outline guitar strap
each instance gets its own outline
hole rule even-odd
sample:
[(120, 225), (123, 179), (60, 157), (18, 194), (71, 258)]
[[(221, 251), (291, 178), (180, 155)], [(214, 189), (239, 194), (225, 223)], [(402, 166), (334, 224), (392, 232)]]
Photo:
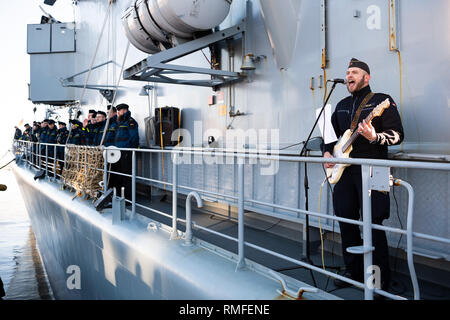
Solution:
[(350, 128), (352, 133), (356, 127), (356, 126), (358, 123), (359, 117), (362, 110), (368, 101), (373, 97), (374, 93), (373, 92), (369, 92), (365, 97), (358, 108), (355, 115)]

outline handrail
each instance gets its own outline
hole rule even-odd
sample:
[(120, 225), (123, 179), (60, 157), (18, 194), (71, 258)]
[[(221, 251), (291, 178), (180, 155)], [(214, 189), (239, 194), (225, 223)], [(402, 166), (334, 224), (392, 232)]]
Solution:
[[(261, 154), (255, 154), (247, 153), (241, 149), (236, 149), (240, 151), (230, 152), (217, 152), (207, 151), (203, 152), (180, 149), (174, 149), (170, 150), (164, 149), (151, 149), (129, 148), (119, 148), (120, 151), (135, 151), (143, 153), (169, 153), (174, 154), (187, 153), (191, 155), (218, 156), (233, 156), (239, 158), (243, 158), (255, 160), (285, 161), (292, 162), (325, 163), (336, 163), (358, 165), (367, 165), (391, 167), (402, 168), (421, 169), (444, 170), (450, 170), (450, 163), (444, 162), (433, 162), (415, 161), (393, 160), (373, 159), (357, 158), (329, 158), (319, 157), (281, 156), (272, 156)], [(27, 141), (15, 140), (18, 142), (23, 142), (33, 144), (56, 146), (62, 147), (65, 145), (58, 144), (42, 143), (38, 143)], [(86, 147), (97, 148), (94, 146), (83, 146)]]
[[(107, 165), (103, 170), (96, 167), (96, 170), (104, 171), (106, 178), (108, 172), (133, 178), (133, 185), (132, 200), (127, 202), (131, 202), (133, 212), (135, 212), (135, 206), (172, 218), (172, 238), (178, 239), (177, 221), (183, 221), (186, 225), (185, 239), (192, 238), (188, 231), (192, 232), (191, 225), (197, 228), (234, 241), (238, 243), (238, 260), (237, 269), (245, 267), (244, 245), (270, 254), (276, 257), (287, 260), (334, 278), (339, 279), (361, 288), (365, 288), (365, 299), (372, 299), (374, 292), (393, 299), (405, 299), (377, 288), (369, 288), (367, 280), (363, 283), (338, 275), (306, 263), (244, 241), (244, 202), (252, 203), (323, 218), (363, 226), (363, 238), (371, 240), (366, 235), (371, 234), (372, 228), (407, 235), (407, 247), (408, 263), (414, 290), (414, 299), (419, 299), (420, 295), (413, 263), (413, 237), (450, 244), (450, 239), (421, 233), (413, 232), (412, 227), (414, 193), (411, 185), (396, 178), (395, 183), (404, 186), (408, 191), (408, 225), (406, 230), (371, 223), (369, 206), (365, 205), (363, 211), (363, 221), (343, 218), (256, 200), (244, 198), (244, 175), (243, 164), (246, 159), (277, 161), (321, 163), (329, 162), (362, 165), (363, 181), (367, 174), (369, 166), (375, 166), (420, 169), (441, 170), (450, 171), (450, 163), (369, 159), (349, 159), (314, 157), (278, 156), (259, 154), (249, 154), (246, 149), (244, 153), (239, 151), (227, 152), (181, 150), (176, 148), (171, 150), (151, 149), (119, 148), (123, 151), (133, 151), (133, 167), (131, 175), (107, 170)], [(177, 160), (173, 162), (173, 183), (143, 177), (136, 175), (136, 152), (145, 153), (171, 153), (174, 160), (180, 153), (187, 153), (192, 155), (215, 156), (227, 156), (238, 160), (238, 197), (190, 187), (177, 185)], [(186, 214), (186, 220), (177, 218), (176, 210), (177, 188), (191, 190), (188, 199), (195, 193), (198, 205), (201, 198), (197, 192), (228, 198), (234, 200), (238, 207), (238, 238), (234, 238), (210, 229), (191, 223), (190, 202)], [(171, 185), (173, 194), (172, 215), (136, 203), (136, 179), (141, 179), (156, 183)], [(53, 158), (48, 156), (48, 146), (62, 147), (65, 145), (41, 143), (36, 143), (28, 141), (14, 141), (24, 145), (45, 145), (46, 153), (44, 157), (41, 153), (41, 149), (39, 146), (39, 156), (31, 151), (32, 164), (34, 165), (33, 155), (38, 156), (40, 161), (39, 168), (43, 157), (47, 162), (50, 157), (56, 161), (56, 151)], [(372, 254), (371, 250), (364, 250), (366, 265), (371, 261)], [(278, 213), (279, 218), (292, 221), (297, 219), (289, 216), (283, 217)], [(28, 150), (22, 150), (24, 154)], [(48, 174), (46, 165), (46, 176)]]
[(395, 185), (399, 185), (404, 187), (407, 189), (409, 197), (408, 198), (408, 203), (407, 226), (407, 255), (408, 265), (413, 286), (414, 294), (414, 300), (420, 300), (420, 294), (418, 282), (414, 266), (413, 257), (413, 212), (414, 196), (414, 192), (412, 186), (408, 183), (397, 178), (394, 182)]

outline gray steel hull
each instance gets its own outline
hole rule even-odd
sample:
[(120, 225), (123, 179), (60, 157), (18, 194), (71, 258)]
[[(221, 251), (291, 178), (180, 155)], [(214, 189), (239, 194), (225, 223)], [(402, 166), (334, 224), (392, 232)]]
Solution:
[[(33, 172), (15, 165), (14, 172), (22, 193), (55, 298), (60, 299), (259, 299), (278, 299), (281, 287), (279, 282), (264, 273), (269, 270), (250, 262), (250, 268), (243, 271), (236, 271), (236, 262), (231, 258), (234, 254), (225, 257), (197, 244), (190, 247), (184, 246), (182, 240), (169, 240), (171, 231), (161, 228), (157, 231), (147, 230), (147, 225), (152, 220), (139, 215), (133, 221), (127, 220), (118, 225), (113, 225), (111, 213), (99, 214), (86, 200), (76, 199), (72, 200), (73, 194), (59, 189), (58, 185), (45, 180), (33, 181)], [(80, 271), (80, 288), (70, 289), (74, 273), (69, 266), (78, 266)], [(328, 299), (337, 297), (319, 291), (319, 293), (305, 293), (303, 297), (311, 299)], [(307, 285), (291, 278), (286, 277), (287, 283), (294, 289)]]

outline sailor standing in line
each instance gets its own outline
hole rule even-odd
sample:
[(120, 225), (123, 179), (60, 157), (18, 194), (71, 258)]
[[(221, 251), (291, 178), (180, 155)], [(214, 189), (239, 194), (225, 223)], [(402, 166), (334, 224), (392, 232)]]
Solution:
[(15, 131), (14, 138), (15, 140), (19, 140), (22, 136), (22, 132), (16, 125), (15, 127)]
[(39, 137), (40, 149), (41, 159), (46, 156), (45, 155), (46, 146), (41, 144), (46, 143), (47, 143), (48, 124), (49, 119), (44, 119), (41, 124), (41, 128), (39, 133)]
[(33, 125), (31, 135), (31, 141), (33, 142), (32, 151), (34, 156), (33, 157), (33, 164), (37, 165), (38, 164), (38, 160), (36, 155), (37, 149), (37, 142), (39, 141), (40, 123), (38, 122), (33, 122)]
[(72, 129), (67, 141), (67, 144), (82, 145), (86, 144), (85, 143), (85, 137), (81, 129), (83, 125), (80, 121), (76, 120), (69, 120), (69, 122), (72, 126)]
[[(111, 105), (108, 105), (107, 108), (109, 115), (110, 119), (107, 132), (105, 136), (105, 140), (104, 140), (103, 144), (105, 147), (112, 146), (115, 144), (115, 139), (117, 128), (117, 111), (116, 107), (111, 107)], [(104, 130), (104, 128), (101, 129)]]
[[(131, 117), (131, 113), (127, 104), (119, 104), (117, 107), (117, 119), (116, 124), (117, 128), (115, 136), (115, 146), (119, 148), (138, 148), (139, 144), (138, 125), (136, 121)], [(119, 161), (111, 165), (111, 171), (116, 171), (121, 173), (130, 175), (132, 167), (132, 151), (121, 151), (121, 156)], [(125, 187), (125, 197), (129, 200), (131, 200), (131, 178), (115, 174), (111, 174), (110, 177), (109, 186), (116, 188), (117, 192), (120, 192), (121, 187)]]
[(31, 128), (29, 124), (27, 123), (24, 125), (25, 129), (23, 132), (21, 139), (21, 140), (26, 141), (31, 141)]
[[(389, 95), (381, 93), (373, 94), (369, 85), (370, 75), (370, 69), (366, 63), (353, 58), (350, 62), (346, 72), (347, 88), (351, 95), (339, 102), (332, 116), (332, 123), (337, 137), (341, 136), (346, 130), (350, 128), (353, 120), (355, 126), (359, 124), (354, 130), (359, 130), (360, 136), (353, 143), (353, 149), (349, 156), (356, 158), (387, 159), (389, 146), (400, 144), (404, 138), (402, 123), (395, 103)], [(360, 165), (351, 165), (345, 169), (340, 179), (334, 187), (333, 196), (334, 213), (338, 216), (359, 221), (362, 204), (362, 182)], [(342, 242), (342, 250), (345, 266), (344, 276), (360, 281), (364, 280), (363, 259), (362, 255), (348, 253), (346, 248), (362, 245), (359, 226), (340, 222), (340, 226)], [(381, 272), (381, 289), (388, 290), (391, 275), (390, 274), (388, 246), (385, 231), (373, 230), (372, 237), (375, 250), (373, 254), (373, 264), (379, 267)], [(372, 191), (371, 195), (372, 201), (372, 223), (382, 224), (383, 220), (389, 218), (390, 212), (389, 194), (384, 192)], [(363, 121), (375, 107), (388, 97), (390, 105), (380, 117), (373, 118), (371, 122), (367, 123)], [(324, 157), (332, 157), (333, 148), (336, 143), (331, 143), (324, 146)], [(349, 286), (348, 283), (336, 279), (334, 284), (339, 287)], [(324, 163), (325, 168), (333, 168), (335, 163)], [(358, 117), (358, 108), (361, 112)]]
[[(69, 132), (66, 127), (66, 123), (59, 120), (58, 125), (59, 127), (57, 131), (56, 139), (56, 143), (61, 145), (65, 145), (68, 137)], [(57, 157), (58, 163), (61, 169), (63, 167), (64, 153), (65, 147), (59, 146), (57, 148)]]
[(83, 121), (83, 125), (79, 128), (84, 136), (84, 141), (86, 145), (93, 145), (94, 133), (96, 118), (97, 113), (95, 110), (91, 109), (88, 114), (88, 118)]
[(106, 113), (102, 111), (97, 111), (96, 121), (95, 126), (93, 137), (93, 145), (96, 146), (100, 145), (100, 144), (103, 134), (106, 121)]

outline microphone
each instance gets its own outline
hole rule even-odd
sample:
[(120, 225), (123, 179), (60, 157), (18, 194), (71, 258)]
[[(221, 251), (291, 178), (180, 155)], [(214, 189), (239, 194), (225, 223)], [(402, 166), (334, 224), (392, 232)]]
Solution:
[(333, 79), (327, 80), (329, 82), (340, 83), (345, 84), (348, 82), (344, 79), (337, 78)]

